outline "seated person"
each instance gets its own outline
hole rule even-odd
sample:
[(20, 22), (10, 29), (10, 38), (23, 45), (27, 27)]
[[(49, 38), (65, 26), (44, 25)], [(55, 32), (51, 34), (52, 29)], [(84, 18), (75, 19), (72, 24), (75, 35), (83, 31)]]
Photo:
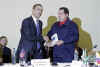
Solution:
[(11, 61), (11, 49), (7, 47), (6, 46), (8, 41), (6, 36), (1, 36), (0, 39), (0, 43), (2, 47), (2, 53), (3, 63), (10, 63)]
[(2, 47), (0, 43), (0, 64), (1, 66), (3, 61), (2, 58)]

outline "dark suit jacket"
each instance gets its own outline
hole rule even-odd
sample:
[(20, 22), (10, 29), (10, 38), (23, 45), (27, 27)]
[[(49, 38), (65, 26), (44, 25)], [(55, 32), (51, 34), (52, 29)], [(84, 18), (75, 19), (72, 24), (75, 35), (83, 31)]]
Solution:
[(3, 63), (11, 63), (11, 49), (5, 46), (3, 48), (2, 46), (3, 52)]
[[(42, 51), (43, 53), (42, 53), (44, 58), (45, 55), (44, 54), (45, 52), (43, 52), (44, 51), (46, 50), (44, 48), (43, 42), (44, 44), (44, 40), (42, 36), (42, 23), (39, 19), (40, 33), (38, 37), (37, 34), (37, 30), (33, 19), (32, 16), (29, 17), (23, 20), (22, 24), (21, 33), (21, 37), (17, 51), (16, 55), (17, 53), (17, 60), (19, 58), (19, 54), (21, 49), (24, 48), (27, 54), (26, 55), (30, 55), (32, 59), (36, 59), (37, 54), (35, 53), (39, 53), (37, 51), (37, 41), (40, 42), (41, 48), (43, 50), (43, 51)], [(28, 56), (28, 57), (29, 57), (30, 56)]]
[(75, 58), (74, 57), (75, 43), (77, 42), (79, 38), (79, 34), (77, 25), (72, 21), (68, 18), (66, 22), (64, 22), (66, 23), (61, 26), (59, 26), (59, 22), (57, 22), (53, 25), (51, 29), (48, 33), (47, 35), (48, 35), (51, 40), (52, 34), (53, 36), (56, 32), (58, 36), (59, 41), (60, 40), (63, 40), (64, 42), (61, 46), (57, 46), (57, 45), (53, 47), (53, 62), (73, 62), (71, 61)]

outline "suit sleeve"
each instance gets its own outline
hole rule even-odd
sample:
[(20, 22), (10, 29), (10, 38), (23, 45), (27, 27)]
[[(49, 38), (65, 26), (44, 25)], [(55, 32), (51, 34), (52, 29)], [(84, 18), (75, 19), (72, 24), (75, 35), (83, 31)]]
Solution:
[(28, 20), (24, 20), (22, 23), (22, 27), (21, 30), (22, 36), (23, 36), (28, 40), (32, 40), (33, 41), (37, 40), (37, 41), (41, 40), (40, 37), (35, 36), (34, 37), (30, 31), (30, 28)]
[(53, 35), (54, 25), (53, 25), (47, 34), (47, 35), (51, 41), (51, 36)]
[[(69, 29), (67, 33), (69, 34), (66, 34), (64, 38), (63, 39), (64, 43), (70, 44), (68, 43), (74, 43), (78, 41), (79, 39), (79, 33), (78, 28), (76, 24), (73, 24), (71, 28), (72, 29)], [(65, 33), (66, 33), (66, 32), (65, 31)]]

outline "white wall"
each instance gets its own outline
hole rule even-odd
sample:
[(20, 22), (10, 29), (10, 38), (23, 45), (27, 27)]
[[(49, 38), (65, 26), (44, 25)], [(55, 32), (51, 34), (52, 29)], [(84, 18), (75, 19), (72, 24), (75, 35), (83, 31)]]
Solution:
[(44, 8), (44, 12), (41, 18), (44, 22), (44, 26), (48, 24), (46, 23), (48, 16), (57, 16), (57, 12), (59, 8), (59, 7), (64, 6), (68, 7), (70, 11), (70, 16), (71, 18), (75, 17), (79, 17), (81, 18), (83, 23), (82, 24), (83, 29), (90, 33), (90, 34), (92, 38), (93, 44), (98, 44), (99, 46), (100, 42), (100, 38), (99, 33), (100, 35), (99, 27), (100, 29), (99, 24), (100, 10), (99, 6), (100, 0), (0, 0), (0, 36), (3, 35), (7, 35), (9, 40), (8, 45), (8, 47), (12, 48), (17, 47), (19, 42), (20, 36), (20, 29), (22, 21), (25, 17), (27, 17), (31, 15), (31, 10), (32, 6), (34, 3), (38, 3), (39, 1), (43, 4)]

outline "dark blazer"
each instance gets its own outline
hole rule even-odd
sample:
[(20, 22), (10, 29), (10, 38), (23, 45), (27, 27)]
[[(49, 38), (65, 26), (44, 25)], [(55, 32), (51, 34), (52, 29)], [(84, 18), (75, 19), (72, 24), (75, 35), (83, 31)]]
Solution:
[(53, 25), (51, 29), (48, 33), (47, 35), (48, 35), (51, 40), (51, 36), (56, 33), (57, 33), (58, 37), (59, 40), (63, 40), (64, 42), (65, 43), (60, 46), (57, 46), (57, 45), (53, 47), (53, 62), (73, 62), (71, 61), (75, 58), (74, 57), (75, 43), (77, 42), (79, 38), (79, 34), (78, 30), (77, 25), (68, 18), (66, 22), (64, 22), (66, 23), (61, 26), (59, 26), (59, 22), (57, 22)]
[(5, 46), (3, 48), (2, 46), (3, 53), (3, 57), (2, 55), (3, 59), (3, 63), (11, 63), (11, 49)]
[[(40, 32), (39, 36), (37, 36), (37, 30), (33, 19), (32, 16), (29, 17), (23, 20), (21, 30), (21, 37), (17, 51), (16, 56), (17, 54), (17, 61), (19, 58), (19, 54), (22, 48), (24, 48), (26, 52), (27, 57), (30, 57), (30, 55), (32, 59), (39, 59), (39, 57), (37, 58), (38, 53), (37, 55), (38, 52), (37, 51), (37, 42), (40, 42), (42, 53), (44, 59), (44, 52), (45, 54), (44, 50), (45, 51), (43, 43), (44, 43), (44, 40), (42, 36), (42, 21), (39, 20), (39, 24)], [(28, 58), (28, 60), (29, 60), (29, 59)]]

